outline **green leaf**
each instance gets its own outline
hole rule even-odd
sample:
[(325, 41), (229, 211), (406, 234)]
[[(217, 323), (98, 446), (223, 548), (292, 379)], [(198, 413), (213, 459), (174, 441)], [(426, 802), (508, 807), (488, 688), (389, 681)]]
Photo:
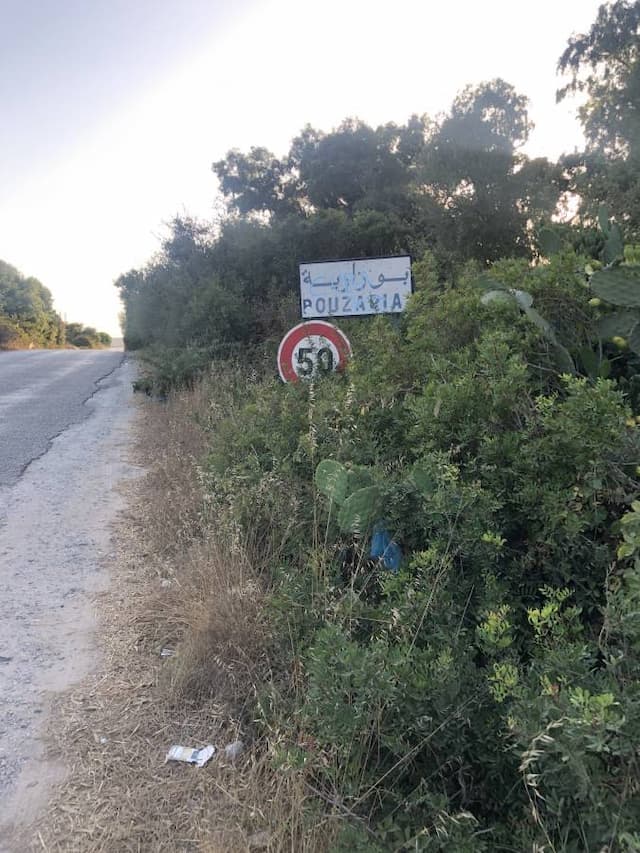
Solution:
[(589, 347), (582, 347), (578, 353), (579, 360), (584, 372), (592, 379), (597, 379), (600, 374), (600, 362), (598, 354)]
[(566, 373), (571, 375), (575, 375), (576, 371), (574, 362), (568, 350), (562, 345), (556, 342), (553, 346), (556, 360), (561, 373)]
[(536, 310), (529, 306), (521, 306), (523, 311), (530, 321), (535, 324), (552, 343), (557, 344), (557, 341), (554, 329), (548, 321), (539, 314)]
[(629, 345), (630, 349), (635, 353), (640, 355), (640, 324), (636, 324), (636, 325), (630, 333), (627, 338)]
[(483, 273), (473, 282), (474, 286), (484, 291), (497, 290), (497, 291), (506, 290), (506, 285), (505, 285), (489, 273)]
[(617, 223), (613, 223), (606, 238), (603, 253), (603, 260), (605, 264), (611, 264), (615, 261), (623, 258), (624, 252), (624, 246), (622, 233), (620, 228)]
[(517, 303), (521, 310), (525, 311), (533, 305), (533, 297), (527, 292), (520, 290), (515, 289), (515, 290), (510, 291), (514, 297)]
[(318, 489), (337, 505), (341, 505), (347, 497), (348, 474), (347, 469), (340, 463), (335, 460), (327, 459), (320, 462), (316, 469), (315, 480)]
[(538, 240), (542, 254), (546, 257), (559, 253), (562, 249), (562, 241), (556, 232), (549, 228), (543, 228), (540, 232)]
[(633, 555), (636, 549), (635, 546), (628, 543), (623, 543), (618, 546), (617, 553), (618, 558), (625, 558)]
[(410, 480), (420, 492), (426, 496), (432, 494), (436, 488), (437, 484), (430, 470), (418, 462), (413, 466), (410, 477)]
[(609, 377), (612, 365), (609, 359), (600, 357), (599, 353), (595, 351), (590, 347), (583, 347), (578, 352), (578, 357), (584, 373), (594, 380), (599, 378), (606, 379)]
[(483, 294), (480, 300), (483, 305), (487, 305), (494, 301), (503, 302), (508, 302), (514, 300), (514, 295), (505, 290), (490, 290)]
[(635, 327), (640, 321), (640, 313), (631, 311), (619, 311), (607, 315), (600, 318), (595, 325), (596, 332), (601, 340), (608, 340), (615, 336), (620, 336), (628, 339)]
[(610, 229), (609, 222), (609, 212), (607, 206), (604, 204), (600, 204), (598, 210), (597, 218), (599, 226), (603, 234), (607, 235)]
[(549, 322), (544, 318), (534, 309), (523, 305), (522, 309), (528, 319), (536, 325), (551, 344), (554, 351), (558, 366), (563, 373), (576, 374), (575, 365), (571, 356), (567, 349), (558, 341), (555, 331)]
[(356, 466), (347, 471), (346, 497), (360, 489), (373, 485), (373, 477), (370, 470), (363, 466)]
[(615, 305), (633, 307), (640, 307), (640, 276), (637, 270), (633, 268), (620, 267), (597, 271), (591, 279), (591, 286), (594, 293), (601, 298)]
[(356, 491), (347, 498), (339, 511), (338, 522), (341, 529), (346, 532), (359, 533), (365, 533), (380, 516), (382, 503), (380, 489), (376, 486), (369, 486)]

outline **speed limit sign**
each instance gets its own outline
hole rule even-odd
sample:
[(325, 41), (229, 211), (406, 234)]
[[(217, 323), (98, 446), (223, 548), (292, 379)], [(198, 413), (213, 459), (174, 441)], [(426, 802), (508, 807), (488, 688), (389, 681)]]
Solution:
[(309, 379), (321, 374), (341, 370), (351, 354), (351, 348), (348, 339), (336, 326), (323, 321), (317, 320), (302, 323), (291, 329), (282, 340), (278, 352), (278, 368), (280, 376), (284, 382), (295, 382), (301, 379)]

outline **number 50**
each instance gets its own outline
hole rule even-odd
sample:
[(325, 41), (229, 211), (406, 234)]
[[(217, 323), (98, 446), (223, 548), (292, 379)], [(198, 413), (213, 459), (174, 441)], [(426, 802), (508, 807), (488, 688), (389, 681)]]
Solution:
[(296, 353), (297, 364), (298, 366), (297, 373), (303, 377), (310, 377), (315, 373), (331, 373), (334, 369), (334, 354), (330, 347), (325, 346), (317, 350), (317, 351), (310, 347), (299, 347)]

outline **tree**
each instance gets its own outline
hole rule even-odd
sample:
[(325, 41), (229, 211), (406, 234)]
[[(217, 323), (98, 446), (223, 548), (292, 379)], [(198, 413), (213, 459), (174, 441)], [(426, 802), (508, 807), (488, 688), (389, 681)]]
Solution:
[(247, 154), (234, 149), (213, 165), (229, 212), (217, 228), (182, 217), (173, 220), (159, 255), (142, 269), (130, 271), (116, 281), (126, 310), (126, 344), (130, 349), (152, 345), (214, 349), (242, 343), (257, 343), (283, 332), (282, 324), (294, 321), (299, 261), (312, 259), (385, 255), (410, 252), (416, 258), (430, 250), (441, 275), (447, 270), (456, 272), (469, 258), (486, 262), (510, 255), (531, 256), (534, 224), (549, 218), (564, 187), (558, 170), (544, 159), (529, 161), (520, 151), (531, 129), (526, 99), (504, 80), (494, 80), (462, 91), (447, 114), (436, 121), (414, 114), (405, 124), (387, 123), (374, 128), (355, 118), (348, 118), (328, 134), (307, 125), (293, 141), (286, 156), (279, 158), (263, 147), (252, 147)]
[(26, 277), (12, 265), (0, 260), (0, 349), (30, 345), (63, 347), (68, 339), (73, 345), (92, 346), (105, 345), (111, 341), (110, 336), (78, 323), (65, 324), (61, 317), (54, 311), (52, 293), (35, 277)]
[(561, 73), (569, 75), (569, 83), (558, 92), (558, 101), (570, 94), (586, 92), (587, 100), (579, 112), (590, 151), (596, 151), (612, 156), (638, 155), (640, 147), (640, 1), (630, 3), (626, 0), (618, 0), (614, 3), (602, 5), (589, 32), (571, 38), (559, 61), (558, 68)]
[(66, 339), (72, 346), (83, 348), (93, 348), (109, 346), (111, 342), (111, 338), (107, 333), (99, 332), (93, 327), (85, 326), (81, 323), (72, 322), (65, 325)]
[(236, 149), (229, 151), (225, 158), (213, 164), (213, 170), (220, 182), (220, 188), (228, 203), (229, 208), (244, 216), (254, 212), (281, 215), (297, 212), (299, 208), (295, 198), (296, 190), (291, 170), (264, 147), (252, 147), (247, 155)]
[(33, 277), (26, 278), (16, 268), (0, 260), (0, 316), (10, 320), (13, 328), (19, 329), (33, 343), (44, 345), (55, 344), (59, 336), (58, 330), (60, 319), (53, 309), (53, 302), (51, 293), (39, 280)]
[(516, 92), (513, 86), (498, 77), (492, 81), (483, 83), (477, 86), (467, 86), (454, 100), (448, 119), (444, 121), (440, 130), (440, 138), (455, 146), (460, 146), (467, 150), (502, 151), (510, 156), (526, 142), (533, 127), (528, 116), (528, 99)]
[(587, 149), (582, 154), (565, 157), (563, 163), (571, 189), (581, 196), (580, 216), (587, 222), (594, 221), (599, 204), (605, 202), (618, 221), (625, 226), (629, 238), (640, 235), (640, 3), (619, 0), (611, 4), (602, 5), (589, 32), (571, 38), (559, 61), (558, 70), (569, 77), (567, 84), (557, 92), (558, 101), (577, 93), (584, 93), (588, 97), (578, 111), (587, 140)]
[(292, 215), (306, 216), (317, 210), (340, 209), (352, 214), (358, 209), (399, 209), (406, 201), (407, 190), (430, 125), (426, 117), (412, 116), (405, 127), (390, 123), (375, 129), (357, 119), (347, 119), (333, 132), (323, 133), (307, 125), (293, 141), (286, 157), (279, 159), (264, 147), (252, 147), (247, 155), (235, 150), (228, 152), (226, 158), (213, 164), (229, 211), (242, 216), (261, 214), (282, 218)]
[(474, 87), (467, 87), (455, 100), (450, 111), (425, 147), (421, 173), (421, 190), (436, 200), (445, 213), (440, 241), (451, 252), (456, 252), (461, 259), (472, 258), (485, 262), (509, 255), (528, 255), (531, 251), (531, 223), (549, 217), (556, 207), (559, 195), (559, 173), (547, 160), (530, 161), (518, 151), (526, 141), (532, 128), (527, 109), (528, 101), (505, 81), (498, 79)]
[[(420, 149), (421, 129), (413, 127), (411, 136), (406, 133), (406, 129), (390, 124), (374, 129), (358, 119), (346, 119), (336, 130), (328, 134), (321, 134), (309, 128), (293, 142), (290, 159), (300, 178), (300, 183), (309, 204), (316, 209), (342, 209), (351, 214), (357, 209), (376, 209), (396, 207), (400, 196), (405, 195), (410, 178), (410, 167)], [(409, 144), (410, 138), (414, 145), (413, 152)], [(401, 140), (406, 144), (400, 148)]]

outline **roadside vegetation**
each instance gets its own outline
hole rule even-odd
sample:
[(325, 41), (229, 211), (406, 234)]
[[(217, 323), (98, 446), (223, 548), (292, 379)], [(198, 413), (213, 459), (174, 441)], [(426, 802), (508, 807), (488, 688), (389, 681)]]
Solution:
[(0, 350), (38, 348), (80, 347), (85, 348), (108, 347), (111, 343), (111, 338), (108, 334), (83, 325), (79, 323), (66, 323), (54, 310), (51, 292), (36, 278), (26, 277), (10, 264), (0, 260)]
[[(384, 851), (640, 851), (640, 343), (640, 244), (638, 96), (640, 2), (603, 5), (590, 33), (573, 38), (560, 61), (568, 89), (584, 89), (587, 150), (556, 163), (526, 158), (520, 151), (530, 129), (525, 99), (500, 79), (464, 90), (443, 118), (413, 117), (403, 126), (371, 127), (351, 119), (329, 134), (306, 128), (281, 160), (259, 147), (215, 163), (228, 215), (214, 226), (177, 218), (158, 258), (120, 278), (128, 348), (141, 349), (146, 367), (139, 386), (168, 404), (148, 403), (150, 418), (163, 427), (153, 455), (149, 511), (140, 518), (142, 584), (156, 571), (159, 590), (138, 615), (140, 642), (171, 645), (177, 653), (152, 669), (159, 677), (138, 725), (150, 733), (154, 714), (165, 713), (162, 737), (242, 738), (248, 748), (238, 763), (128, 776), (125, 743), (118, 772), (109, 773), (117, 794), (105, 814), (124, 808), (131, 830), (137, 825), (122, 792), (155, 816), (160, 802), (172, 805), (183, 849)], [(352, 342), (354, 356), (345, 373), (285, 386), (275, 377), (275, 351), (282, 332), (299, 320), (296, 264), (301, 260), (399, 253), (412, 253), (415, 292), (403, 317), (338, 320)], [(166, 835), (152, 849), (182, 849)]]

